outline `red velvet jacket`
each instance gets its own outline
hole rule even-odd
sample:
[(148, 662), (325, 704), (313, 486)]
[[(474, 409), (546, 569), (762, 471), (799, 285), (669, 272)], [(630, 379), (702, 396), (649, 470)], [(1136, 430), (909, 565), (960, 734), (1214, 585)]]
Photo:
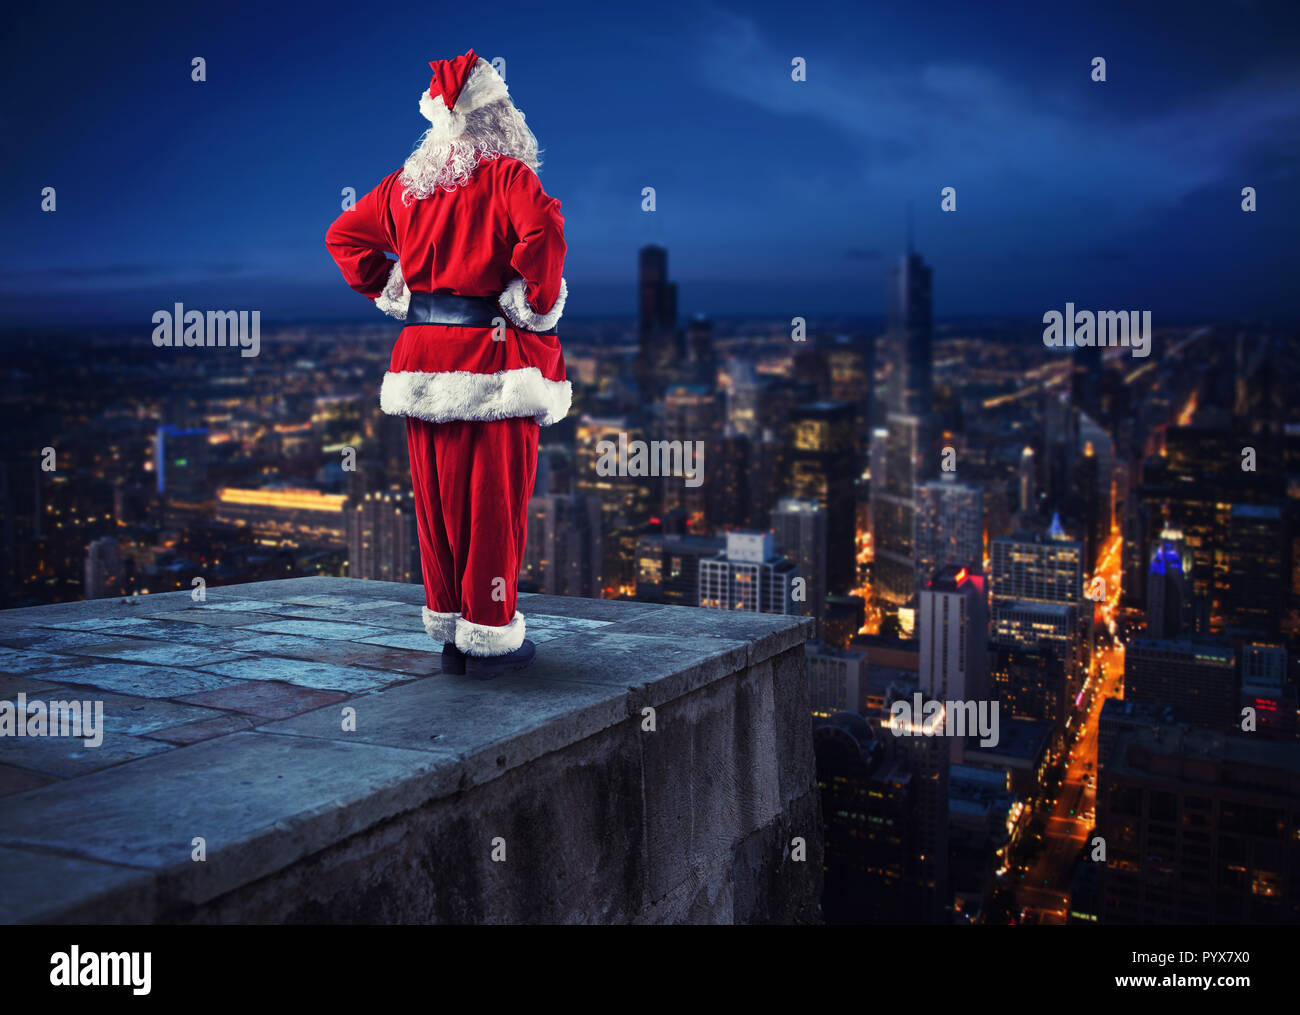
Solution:
[[(424, 199), (402, 202), (401, 170), (391, 174), (330, 225), (325, 242), (349, 285), (395, 316), (404, 317), (409, 292), (448, 292), (464, 296), (497, 298), (508, 327), (500, 329), (422, 324), (405, 326), (397, 340), (381, 391), (381, 406), (387, 413), (414, 416), (436, 422), (533, 416), (544, 426), (564, 418), (572, 401), (558, 338), (535, 333), (552, 327), (561, 314), (568, 290), (561, 275), (566, 248), (559, 201), (547, 195), (534, 172), (517, 159), (503, 157), (480, 163), (469, 183), (452, 191), (439, 190)], [(395, 252), (398, 262), (389, 261), (384, 252)]]

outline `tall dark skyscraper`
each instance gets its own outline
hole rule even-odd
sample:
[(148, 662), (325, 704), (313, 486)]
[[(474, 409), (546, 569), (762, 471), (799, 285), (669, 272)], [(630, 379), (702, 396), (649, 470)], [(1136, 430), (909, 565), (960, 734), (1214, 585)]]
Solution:
[(930, 456), (932, 389), (932, 270), (911, 250), (910, 235), (908, 250), (890, 272), (888, 288), (889, 329), (888, 344), (891, 367), (889, 378), (885, 474), (881, 485), (874, 474), (871, 509), (875, 548), (875, 583), (878, 595), (886, 602), (903, 605), (915, 592), (913, 533), (917, 485), (933, 475), (938, 464)]
[(871, 498), (872, 526), (875, 543), (875, 571), (874, 584), (878, 595), (883, 601), (897, 605), (905, 604), (916, 591), (915, 534), (918, 486), (935, 475), (937, 468), (937, 449), (930, 443), (933, 431), (930, 418), (890, 413), (887, 419), (883, 458), (883, 479), (878, 483), (874, 468)]
[(711, 390), (717, 386), (717, 364), (713, 344), (713, 330), (712, 323), (704, 314), (696, 314), (691, 319), (686, 331), (686, 347), (689, 358), (689, 379), (691, 383), (702, 386)]
[(854, 407), (848, 403), (823, 401), (801, 405), (792, 414), (792, 448), (790, 470), (790, 492), (793, 497), (817, 503), (826, 510), (827, 554), (826, 590), (835, 593), (848, 592), (856, 578), (855, 555), (854, 483), (857, 471), (856, 429)]
[(932, 271), (914, 251), (910, 249), (890, 272), (888, 291), (889, 334), (892, 363), (889, 392), (889, 409), (897, 413), (923, 416), (930, 411), (932, 402)]
[(639, 251), (639, 343), (638, 380), (644, 393), (656, 398), (665, 386), (673, 369), (685, 359), (684, 343), (678, 329), (677, 286), (668, 280), (667, 250), (650, 244)]

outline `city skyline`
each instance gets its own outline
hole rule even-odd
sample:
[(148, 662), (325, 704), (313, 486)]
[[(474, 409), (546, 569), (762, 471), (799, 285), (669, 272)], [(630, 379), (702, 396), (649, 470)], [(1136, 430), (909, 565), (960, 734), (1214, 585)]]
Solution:
[[(73, 91), (58, 83), (15, 166), (18, 213), (1, 284), (0, 608), (0, 683), (107, 695), (112, 754), (71, 754), (73, 742), (0, 741), (0, 810), (88, 786), (59, 779), (182, 769), (206, 751), (350, 750), (347, 778), (386, 765), (408, 788), (459, 770), (461, 792), (514, 785), (503, 814), (534, 835), (511, 868), (439, 845), (408, 872), (413, 893), (350, 859), (330, 906), (349, 919), (345, 895), (419, 923), (467, 912), (424, 889), (467, 870), (484, 886), (523, 876), (481, 912), (594, 914), (660, 912), (660, 919), (964, 925), (1300, 924), (1300, 402), (1300, 332), (1289, 143), (1300, 130), (1300, 76), (1287, 60), (1294, 10), (1261, 38), (1249, 3), (1230, 25), (1191, 11), (1176, 26), (1120, 5), (992, 18), (951, 1), (928, 12), (810, 7), (787, 34), (777, 6), (654, 11), (639, 36), (576, 5), (531, 31), (450, 11), (436, 38), (314, 19), (275, 62), (266, 41), (288, 16), (271, 10), (254, 34), (223, 13), (122, 14), (97, 43), (61, 36), (62, 56), (102, 83), (104, 116), (57, 150), (51, 134), (70, 123)], [(565, 205), (550, 282), (573, 287), (558, 325), (484, 302), (485, 316), (444, 334), (388, 320), (340, 281), (322, 243), (342, 186), (363, 194), (410, 149), (423, 64), (472, 29), (540, 136), (543, 186)], [(493, 354), (544, 341), (562, 402), (536, 429), (532, 407), (470, 389), (450, 415), (423, 396), (397, 414), (379, 391), (403, 373), (402, 343)], [(461, 636), (469, 586), (530, 638), (528, 669), (486, 686)], [(417, 435), (471, 438), (504, 423), (534, 443), (462, 474), (456, 458), (424, 456)], [(198, 308), (221, 341), (152, 343), (150, 309)], [(310, 768), (289, 758), (219, 792), (318, 806), (319, 792), (239, 789)], [(518, 558), (470, 578), (464, 545), (512, 531)], [(447, 523), (452, 486), (475, 490), (488, 476), (527, 480)], [(440, 239), (422, 247), (450, 270), (413, 308), (469, 290)], [(635, 900), (583, 910), (577, 883), (607, 876)], [(586, 878), (542, 842), (590, 829)], [(212, 317), (251, 311), (257, 349), (236, 351)], [(606, 747), (551, 766), (560, 728)], [(779, 881), (792, 900), (784, 916), (749, 897)], [(14, 66), (28, 90), (54, 77), (24, 54)], [(1071, 342), (1053, 345), (1043, 324), (1064, 306)], [(677, 834), (679, 868), (663, 878), (657, 857)], [(539, 367), (486, 371), (482, 391)], [(430, 519), (442, 517), (447, 547), (430, 556)], [(546, 795), (510, 779), (552, 771)], [(499, 309), (516, 325), (505, 338), (483, 323)], [(529, 232), (512, 213), (499, 228), (513, 242)], [(207, 52), (204, 81), (191, 81), (187, 60)], [(48, 173), (58, 210), (36, 207)], [(733, 837), (727, 816), (763, 812)], [(94, 151), (103, 175), (74, 174)], [(401, 797), (421, 822), (429, 798)], [(546, 755), (516, 756), (515, 735)]]

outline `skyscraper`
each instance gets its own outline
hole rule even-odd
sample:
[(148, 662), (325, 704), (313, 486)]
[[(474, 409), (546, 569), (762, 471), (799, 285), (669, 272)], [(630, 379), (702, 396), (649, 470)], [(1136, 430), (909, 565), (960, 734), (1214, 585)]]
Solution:
[(795, 611), (802, 615), (816, 618), (818, 623), (817, 636), (822, 637), (821, 624), (825, 615), (827, 587), (827, 511), (816, 502), (786, 498), (779, 501), (771, 516), (776, 551), (796, 563), (800, 576), (806, 580), (806, 600), (795, 604)]
[(916, 487), (916, 509), (914, 517), (914, 553), (917, 587), (922, 588), (933, 575), (946, 565), (958, 565), (973, 571), (983, 571), (983, 490), (979, 487), (957, 482), (954, 473), (941, 473), (941, 478), (923, 483)]
[(1126, 648), (1124, 660), (1125, 701), (1171, 707), (1179, 720), (1218, 730), (1235, 730), (1239, 719), (1240, 686), (1234, 650), (1217, 638), (1192, 636), (1178, 639), (1133, 639)]
[(350, 577), (372, 580), (414, 583), (422, 581), (415, 508), (410, 492), (386, 490), (348, 498), (343, 507), (345, 522)]
[(651, 477), (602, 475), (598, 465), (601, 455), (600, 446), (605, 440), (617, 444), (622, 434), (629, 442), (644, 439), (639, 424), (632, 416), (594, 417), (583, 413), (578, 422), (575, 453), (574, 486), (577, 492), (597, 496), (602, 507), (601, 544), (603, 561), (600, 569), (603, 591), (615, 594), (633, 594), (635, 587), (636, 540), (646, 531), (647, 520), (657, 509), (660, 500), (659, 480)]
[(726, 549), (725, 537), (651, 533), (639, 537), (636, 550), (636, 577), (635, 596), (637, 600), (685, 606), (699, 606), (699, 573), (701, 560), (716, 557)]
[(655, 398), (661, 394), (675, 368), (685, 359), (682, 337), (678, 329), (677, 284), (668, 281), (667, 250), (650, 244), (639, 251), (639, 295), (638, 334), (639, 340), (638, 381), (645, 396)]
[(890, 273), (888, 289), (889, 337), (892, 364), (889, 392), (889, 408), (894, 413), (924, 416), (930, 412), (932, 404), (932, 272), (919, 255), (911, 251), (910, 247)]
[(1216, 576), (1218, 597), (1227, 626), (1262, 637), (1278, 637), (1286, 606), (1288, 587), (1290, 542), (1287, 523), (1277, 505), (1233, 504), (1220, 558), (1222, 566)]
[(1027, 446), (1022, 449), (1018, 472), (1018, 511), (1028, 513), (1035, 511), (1037, 507), (1037, 492), (1038, 488), (1037, 479), (1035, 454), (1031, 447)]
[(1146, 723), (1118, 733), (1111, 756), (1098, 779), (1097, 826), (1106, 830), (1107, 860), (1101, 867), (1101, 923), (1124, 924), (1294, 924), (1300, 921), (1300, 855), (1293, 846), (1300, 832), (1300, 767), (1294, 745), (1256, 740), (1252, 734), (1229, 734), (1175, 725)]
[(689, 382), (711, 391), (717, 386), (717, 363), (713, 346), (713, 326), (709, 318), (702, 314), (694, 314), (688, 325), (686, 335), (686, 346), (689, 359)]
[(898, 605), (906, 603), (916, 591), (915, 528), (916, 486), (928, 476), (930, 452), (925, 421), (919, 416), (890, 414), (887, 420), (884, 450), (883, 482), (877, 483), (874, 461), (871, 500), (872, 529), (875, 553), (874, 584), (877, 596), (886, 602)]
[(1153, 548), (1147, 576), (1146, 617), (1146, 632), (1148, 637), (1156, 639), (1172, 638), (1193, 631), (1193, 603), (1188, 551), (1180, 532), (1167, 528)]
[(1018, 640), (1004, 626), (1004, 621), (1015, 609), (1033, 605), (1082, 607), (1083, 602), (1083, 549), (1080, 543), (1042, 533), (1022, 531), (1013, 536), (994, 539), (992, 546), (991, 603), (992, 637), (1008, 644), (1016, 644)]
[(184, 429), (173, 425), (162, 425), (156, 429), (154, 447), (154, 467), (157, 492), (160, 496), (164, 513), (164, 524), (186, 526), (201, 518), (211, 516), (214, 507), (212, 482), (209, 473), (211, 455), (207, 428)]
[(523, 573), (546, 594), (598, 598), (601, 585), (602, 550), (601, 545), (601, 500), (596, 495), (580, 493), (543, 493), (533, 495), (528, 504), (528, 526)]
[[(942, 701), (980, 701), (988, 699), (988, 664), (986, 651), (988, 626), (984, 576), (972, 574), (964, 567), (949, 566), (942, 569), (919, 593), (919, 641), (920, 653), (919, 684), (921, 692), (931, 699)], [(965, 745), (959, 738), (952, 738), (949, 748), (952, 763), (960, 763)]]
[(825, 585), (828, 592), (843, 593), (852, 589), (856, 575), (855, 516), (854, 481), (858, 471), (854, 407), (848, 403), (823, 401), (799, 405), (792, 414), (792, 447), (790, 469), (790, 493), (794, 498), (818, 502), (826, 512), (827, 549)]
[(700, 560), (698, 605), (708, 608), (791, 615), (795, 612), (791, 596), (792, 580), (798, 576), (795, 564), (775, 554), (771, 532), (729, 532), (726, 550), (716, 557)]

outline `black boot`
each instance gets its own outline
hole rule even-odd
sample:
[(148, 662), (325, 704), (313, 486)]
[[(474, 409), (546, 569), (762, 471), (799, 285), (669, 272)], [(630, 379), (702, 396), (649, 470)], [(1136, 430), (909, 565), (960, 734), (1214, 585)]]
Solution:
[(442, 652), (441, 669), (443, 674), (463, 675), (466, 671), (466, 656), (457, 648), (453, 642), (445, 642)]
[(466, 673), (477, 679), (490, 679), (509, 671), (524, 669), (531, 663), (536, 653), (534, 642), (525, 639), (519, 648), (508, 654), (492, 656), (466, 656)]

